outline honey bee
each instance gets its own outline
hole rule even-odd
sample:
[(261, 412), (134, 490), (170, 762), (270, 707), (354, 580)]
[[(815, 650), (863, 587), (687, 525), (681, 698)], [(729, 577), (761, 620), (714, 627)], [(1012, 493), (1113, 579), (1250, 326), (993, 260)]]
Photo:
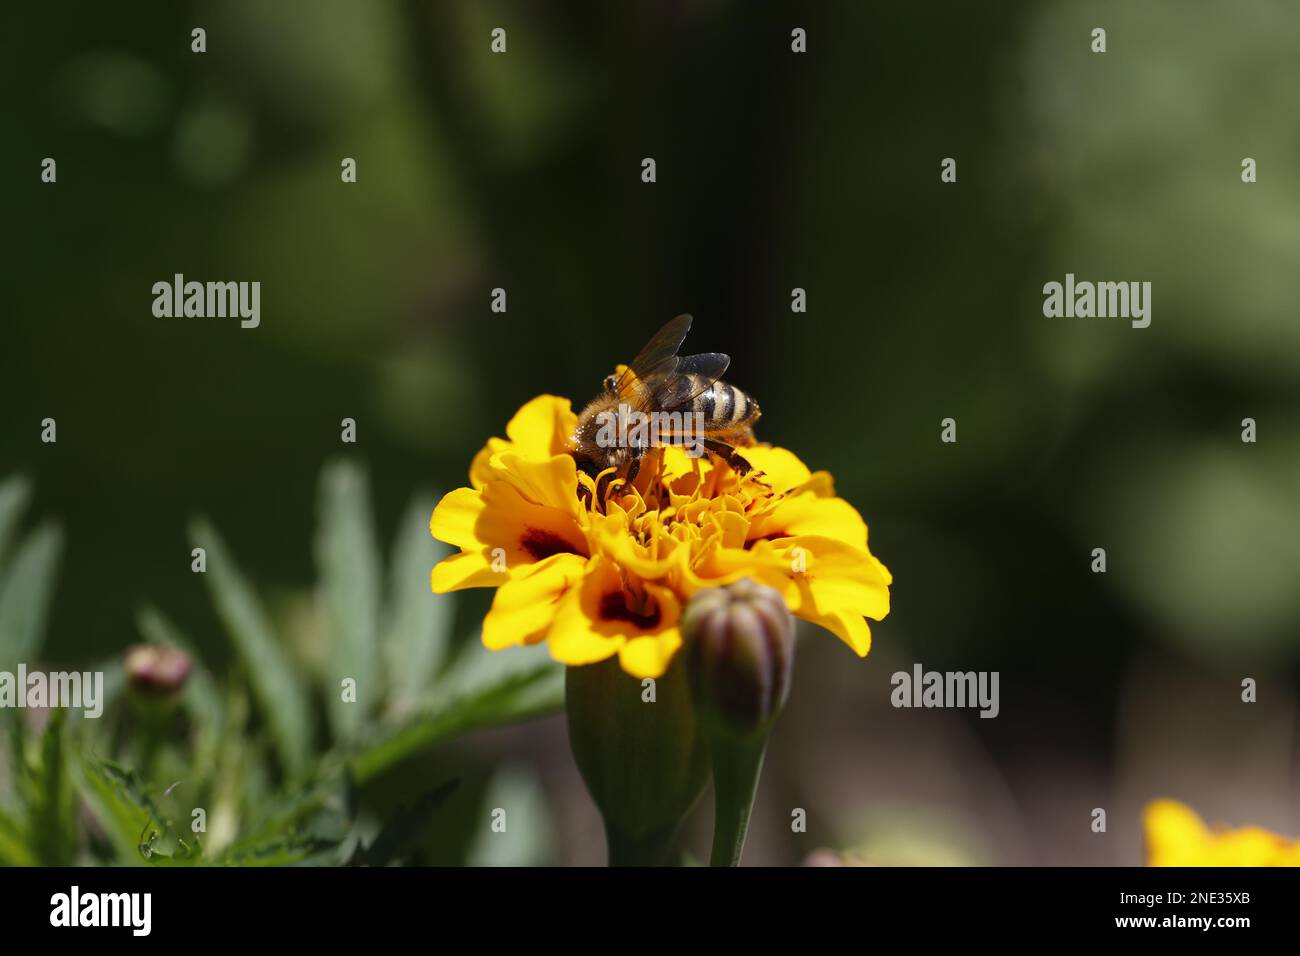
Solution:
[[(636, 479), (643, 457), (650, 448), (673, 444), (685, 444), (690, 454), (707, 452), (723, 460), (742, 477), (752, 469), (735, 448), (754, 445), (753, 427), (761, 415), (759, 406), (746, 392), (720, 380), (731, 359), (724, 353), (677, 354), (691, 326), (692, 317), (683, 313), (660, 329), (625, 369), (605, 377), (604, 390), (581, 411), (571, 442), (573, 455), (579, 467), (592, 477), (611, 467), (629, 483)], [(649, 429), (628, 427), (631, 419), (671, 423), (667, 428)]]

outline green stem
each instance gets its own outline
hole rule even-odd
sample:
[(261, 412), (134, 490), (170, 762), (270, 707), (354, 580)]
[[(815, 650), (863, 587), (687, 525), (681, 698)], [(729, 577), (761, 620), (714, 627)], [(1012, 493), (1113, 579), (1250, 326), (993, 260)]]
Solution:
[(710, 865), (714, 867), (733, 867), (739, 865), (763, 762), (768, 736), (766, 732), (744, 740), (733, 739), (720, 731), (710, 734), (715, 794), (715, 823)]
[(606, 834), (608, 853), (608, 863), (609, 867), (662, 866), (667, 864), (677, 828), (675, 825), (664, 830), (656, 831), (640, 837), (633, 837), (606, 823)]
[(143, 780), (151, 782), (158, 754), (165, 735), (166, 713), (151, 701), (138, 709), (137, 714), (140, 721), (139, 740), (139, 748), (137, 760), (137, 771)]

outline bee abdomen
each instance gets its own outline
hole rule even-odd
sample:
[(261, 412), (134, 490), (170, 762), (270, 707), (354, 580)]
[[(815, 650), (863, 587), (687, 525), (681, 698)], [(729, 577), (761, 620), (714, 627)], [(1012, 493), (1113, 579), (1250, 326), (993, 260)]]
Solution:
[(696, 395), (692, 410), (702, 415), (703, 419), (716, 428), (735, 428), (750, 424), (758, 419), (759, 411), (758, 405), (742, 390), (722, 381), (716, 381), (708, 388)]

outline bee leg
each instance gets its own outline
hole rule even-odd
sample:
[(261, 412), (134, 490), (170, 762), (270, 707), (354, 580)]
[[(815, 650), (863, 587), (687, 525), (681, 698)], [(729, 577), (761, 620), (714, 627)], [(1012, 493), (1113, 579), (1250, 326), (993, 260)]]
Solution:
[(730, 444), (713, 439), (706, 439), (702, 442), (708, 451), (722, 459), (742, 478), (752, 470), (750, 463), (740, 456)]
[(615, 489), (615, 482), (618, 480), (616, 474), (605, 474), (598, 478), (596, 484), (596, 501), (603, 507), (604, 503), (609, 496)]
[(627, 473), (624, 477), (616, 474), (610, 476), (608, 488), (610, 493), (617, 491), (621, 495), (632, 486), (640, 470), (641, 460), (640, 456), (634, 453), (634, 457), (631, 458)]
[(633, 482), (642, 469), (642, 464), (647, 461), (651, 462), (653, 471), (647, 470), (648, 479), (645, 491), (642, 496), (645, 501), (649, 502), (653, 496), (657, 508), (662, 508), (661, 491), (661, 484), (663, 473), (663, 458), (662, 449), (654, 447), (637, 450), (630, 466), (628, 482)]

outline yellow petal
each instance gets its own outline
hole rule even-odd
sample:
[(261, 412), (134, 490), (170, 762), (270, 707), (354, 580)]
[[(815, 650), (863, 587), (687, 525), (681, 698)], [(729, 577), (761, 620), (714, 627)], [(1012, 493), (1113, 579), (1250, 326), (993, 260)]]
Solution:
[(602, 518), (598, 518), (588, 529), (588, 538), (593, 553), (599, 553), (642, 579), (653, 580), (667, 576), (680, 563), (675, 554), (680, 545), (672, 539), (662, 535), (652, 536), (650, 544), (641, 544), (632, 533), (622, 512), (616, 510)]
[(630, 675), (639, 679), (661, 677), (671, 662), (673, 656), (682, 644), (681, 629), (673, 627), (652, 635), (646, 635), (632, 638), (624, 643), (619, 652), (619, 660), (621, 668)]
[(488, 555), (482, 552), (461, 552), (445, 558), (431, 570), (431, 590), (435, 593), (443, 593), (473, 587), (494, 587), (500, 585), (509, 579), (509, 575), (494, 569)]
[(741, 455), (758, 470), (763, 472), (762, 480), (779, 492), (784, 492), (811, 479), (811, 471), (791, 451), (778, 447), (762, 445), (737, 449)]
[(753, 548), (724, 548), (720, 546), (720, 538), (706, 543), (697, 551), (692, 562), (682, 571), (681, 580), (683, 593), (689, 597), (702, 588), (725, 586), (746, 577), (786, 592), (791, 574), (791, 559), (767, 542), (758, 542)]
[(672, 445), (662, 449), (663, 472), (666, 479), (670, 484), (679, 480), (684, 476), (698, 476), (713, 466), (707, 455), (699, 456), (691, 456), (685, 447), (680, 445)]
[(818, 535), (836, 539), (864, 551), (867, 546), (867, 526), (855, 508), (842, 498), (821, 497), (807, 492), (782, 499), (771, 509), (752, 521), (748, 534), (748, 540), (769, 539), (799, 535)]
[(506, 428), (508, 439), (489, 438), (486, 444), (473, 458), (469, 472), (470, 484), (473, 489), (480, 489), (493, 477), (488, 470), (489, 461), (502, 451), (513, 451), (527, 459), (545, 459), (569, 451), (569, 444), (577, 419), (567, 399), (549, 395), (542, 395), (525, 404), (512, 418)]
[(489, 459), (488, 470), (493, 480), (508, 482), (526, 500), (534, 504), (545, 506), (577, 517), (581, 510), (577, 492), (578, 484), (576, 466), (572, 457), (563, 454), (531, 460), (514, 451), (503, 451)]
[(749, 528), (749, 523), (742, 514), (732, 510), (724, 510), (716, 512), (710, 516), (710, 522), (720, 533), (720, 543), (723, 548), (742, 550), (746, 540)]
[(568, 399), (551, 395), (541, 395), (526, 403), (507, 424), (506, 431), (514, 450), (525, 458), (546, 459), (564, 451), (577, 423), (577, 418)]
[(559, 509), (525, 500), (512, 484), (501, 481), (492, 481), (482, 491), (483, 510), (475, 524), (474, 537), (480, 546), (488, 549), (503, 548), (507, 567), (512, 569), (544, 559), (556, 553), (568, 552), (585, 556), (587, 551), (586, 536), (575, 517)]
[(852, 649), (860, 657), (866, 657), (871, 646), (871, 631), (863, 615), (840, 610), (820, 611), (812, 601), (806, 601), (794, 612), (796, 616), (827, 629), (838, 637)]
[(482, 543), (477, 534), (476, 530), (485, 508), (481, 492), (470, 488), (458, 488), (444, 495), (431, 516), (430, 529), (432, 536), (454, 546), (468, 549), (477, 547)]
[(1192, 809), (1176, 801), (1162, 799), (1151, 802), (1145, 809), (1143, 816), (1148, 866), (1300, 866), (1300, 841), (1292, 841), (1258, 827), (1246, 827), (1216, 831), (1210, 829)]
[(566, 665), (575, 666), (603, 661), (617, 653), (622, 641), (595, 632), (592, 621), (583, 611), (581, 594), (582, 588), (573, 588), (560, 601), (555, 618), (547, 637), (547, 645), (553, 658)]
[(513, 573), (560, 552), (587, 556), (586, 537), (576, 518), (563, 510), (527, 501), (510, 481), (491, 481), (481, 490), (462, 488), (449, 493), (440, 501), (431, 518), (430, 529), (435, 537), (461, 548), (463, 553), (444, 560), (434, 570), (432, 585), (436, 592), (468, 587), (501, 585)]
[(867, 552), (838, 540), (818, 535), (802, 535), (779, 541), (784, 553), (792, 562), (801, 559), (804, 570), (793, 574), (792, 578), (809, 592), (819, 612), (848, 611), (881, 621), (889, 612), (890, 598), (888, 587), (890, 580), (887, 570)]
[(535, 643), (545, 637), (553, 622), (560, 603), (565, 594), (580, 581), (586, 559), (572, 554), (558, 554), (538, 563), (523, 574), (506, 582), (496, 592), (492, 606), (483, 623), (482, 641), (490, 650), (500, 650), (510, 646)]
[(645, 602), (645, 613), (637, 613), (627, 607), (631, 597), (619, 570), (611, 560), (598, 556), (589, 563), (581, 586), (570, 590), (562, 600), (547, 640), (553, 657), (566, 664), (579, 665), (598, 662), (618, 653), (624, 670), (638, 677), (658, 677), (682, 642), (677, 627), (680, 616), (680, 603), (670, 589), (659, 585), (638, 582)]
[(471, 487), (475, 489), (481, 489), (492, 476), (488, 468), (488, 464), (492, 457), (503, 450), (509, 448), (509, 442), (502, 439), (493, 437), (489, 439), (487, 443), (474, 457), (471, 463), (469, 474)]

